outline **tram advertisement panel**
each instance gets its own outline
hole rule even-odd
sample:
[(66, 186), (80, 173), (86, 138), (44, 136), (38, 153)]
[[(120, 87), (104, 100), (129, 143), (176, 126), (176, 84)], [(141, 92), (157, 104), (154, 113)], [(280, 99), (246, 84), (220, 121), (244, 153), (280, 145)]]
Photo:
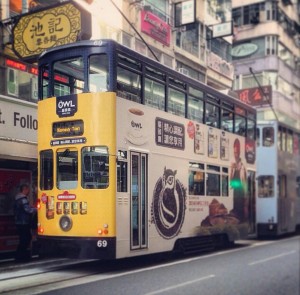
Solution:
[[(228, 232), (232, 240), (246, 235), (248, 215), (247, 208), (248, 201), (246, 173), (247, 169), (255, 169), (254, 163), (255, 155), (249, 156), (249, 141), (246, 148), (245, 137), (234, 134), (167, 113), (154, 110), (146, 106), (139, 105), (137, 110), (136, 104), (120, 98), (117, 103), (117, 147), (123, 149), (149, 151), (149, 205), (149, 220), (151, 220), (150, 231), (166, 240), (183, 236), (198, 234), (200, 235), (213, 233), (217, 230)], [(252, 147), (251, 154), (256, 152)]]

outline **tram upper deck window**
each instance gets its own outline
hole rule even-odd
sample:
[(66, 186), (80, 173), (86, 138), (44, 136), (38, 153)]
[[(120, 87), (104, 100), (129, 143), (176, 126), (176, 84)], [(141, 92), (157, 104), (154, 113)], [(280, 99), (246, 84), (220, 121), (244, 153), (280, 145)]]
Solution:
[(171, 88), (169, 88), (168, 105), (167, 103), (168, 108), (167, 112), (174, 114), (178, 116), (185, 117), (185, 94), (181, 92)]
[(205, 121), (206, 125), (208, 125), (212, 127), (219, 128), (220, 120), (220, 107), (215, 105), (208, 102), (206, 104)]
[(124, 68), (120, 66), (118, 66), (117, 71), (117, 90), (118, 96), (122, 97), (129, 100), (136, 102), (141, 103), (141, 75), (130, 70)]
[(82, 182), (81, 184), (83, 188), (90, 189), (103, 189), (109, 187), (109, 161), (108, 148), (103, 146), (93, 146), (91, 147), (84, 147), (81, 154), (82, 158)]
[(48, 96), (49, 82), (49, 65), (47, 64), (41, 68), (42, 74), (42, 94), (41, 92), (42, 98), (46, 98), (50, 96)]
[(248, 117), (247, 132), (247, 138), (254, 140), (256, 138), (256, 134), (255, 123), (252, 119), (251, 121)]
[(274, 145), (274, 128), (272, 127), (264, 127), (263, 130), (263, 146), (266, 147), (270, 147)]
[(151, 79), (147, 78), (145, 78), (145, 95), (145, 105), (147, 105), (157, 109), (164, 110), (165, 110), (165, 85), (161, 83), (159, 83)]
[(82, 57), (76, 57), (71, 59), (63, 60), (55, 62), (53, 67), (54, 75), (54, 96), (61, 96), (71, 94), (75, 94), (82, 93), (85, 87), (84, 82), (84, 65)]
[(89, 61), (89, 91), (92, 92), (104, 92), (108, 90), (108, 82), (109, 84), (108, 77), (109, 77), (108, 72), (108, 60), (106, 55), (104, 54), (100, 54), (102, 55), (94, 55), (90, 56)]
[(68, 149), (59, 149), (57, 152), (57, 188), (60, 189), (73, 189), (77, 187), (78, 179), (78, 153), (76, 150), (72, 150), (67, 148)]
[(203, 110), (204, 108), (203, 103), (204, 105), (203, 100), (204, 95), (203, 92), (192, 87), (189, 87), (188, 106), (188, 118), (195, 121), (202, 123), (203, 121)]

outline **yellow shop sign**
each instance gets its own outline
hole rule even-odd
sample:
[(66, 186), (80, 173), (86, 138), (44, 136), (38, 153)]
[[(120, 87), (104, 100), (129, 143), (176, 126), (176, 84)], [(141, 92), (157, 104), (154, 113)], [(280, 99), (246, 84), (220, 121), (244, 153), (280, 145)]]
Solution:
[(43, 51), (49, 48), (74, 42), (80, 39), (80, 40), (89, 39), (91, 36), (91, 15), (86, 11), (73, 3), (68, 3), (54, 7), (23, 15), (16, 24), (13, 29), (13, 49), (18, 56), (22, 59), (33, 60)]

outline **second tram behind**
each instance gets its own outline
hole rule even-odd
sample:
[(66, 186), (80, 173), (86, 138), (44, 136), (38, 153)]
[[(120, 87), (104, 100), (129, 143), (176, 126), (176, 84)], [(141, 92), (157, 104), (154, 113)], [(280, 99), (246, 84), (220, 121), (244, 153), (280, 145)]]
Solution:
[(257, 156), (257, 174), (258, 184), (256, 205), (257, 217), (257, 237), (264, 236), (274, 237), (290, 233), (294, 233), (300, 226), (300, 153), (299, 149), (300, 137), (300, 133), (276, 121), (262, 121), (257, 124), (258, 130), (257, 143), (258, 141)]

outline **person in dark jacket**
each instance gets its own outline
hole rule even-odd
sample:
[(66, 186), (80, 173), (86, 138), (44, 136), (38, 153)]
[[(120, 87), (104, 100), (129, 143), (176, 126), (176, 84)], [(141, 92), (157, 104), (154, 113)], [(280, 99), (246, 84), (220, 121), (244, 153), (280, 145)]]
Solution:
[(20, 187), (20, 192), (16, 195), (15, 200), (14, 210), (15, 218), (15, 222), (17, 230), (19, 237), (19, 242), (16, 253), (16, 261), (25, 261), (30, 259), (31, 255), (30, 246), (32, 237), (31, 232), (31, 227), (32, 221), (34, 214), (37, 214), (37, 209), (30, 206), (28, 196), (30, 189), (27, 184), (22, 184)]

